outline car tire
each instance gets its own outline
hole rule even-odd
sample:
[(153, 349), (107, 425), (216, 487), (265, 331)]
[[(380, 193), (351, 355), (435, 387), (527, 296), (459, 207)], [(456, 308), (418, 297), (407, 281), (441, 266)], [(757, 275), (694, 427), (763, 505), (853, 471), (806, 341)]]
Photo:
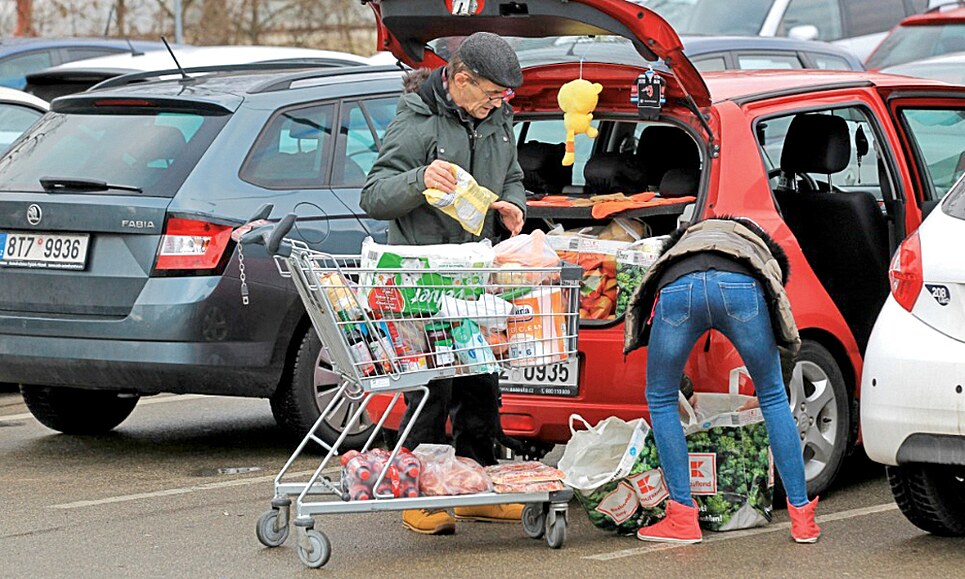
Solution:
[(808, 496), (813, 497), (823, 494), (831, 485), (839, 473), (852, 444), (852, 407), (850, 394), (838, 365), (831, 353), (822, 344), (804, 339), (788, 389), (790, 407), (800, 435), (804, 457)]
[[(287, 374), (290, 378), (282, 383), (277, 391), (270, 399), (271, 409), (277, 423), (293, 437), (300, 440), (308, 433), (339, 388), (341, 377), (334, 371), (320, 340), (312, 327), (308, 327), (302, 337), (291, 371)], [(343, 399), (331, 411), (328, 418), (320, 424), (315, 434), (327, 444), (332, 445), (344, 431), (347, 421), (358, 408), (362, 400)], [(367, 413), (363, 413), (360, 424), (353, 428), (340, 446), (340, 451), (361, 448), (368, 438), (373, 427)]]
[(27, 408), (36, 419), (47, 427), (65, 434), (77, 434), (84, 435), (105, 433), (117, 427), (131, 414), (139, 399), (136, 395), (122, 395), (116, 392), (80, 389), (76, 388), (30, 385), (21, 385), (20, 390)]
[(942, 536), (965, 536), (965, 468), (940, 465), (911, 464), (907, 465), (886, 467), (887, 476), (896, 502), (903, 515), (915, 526), (931, 534)]

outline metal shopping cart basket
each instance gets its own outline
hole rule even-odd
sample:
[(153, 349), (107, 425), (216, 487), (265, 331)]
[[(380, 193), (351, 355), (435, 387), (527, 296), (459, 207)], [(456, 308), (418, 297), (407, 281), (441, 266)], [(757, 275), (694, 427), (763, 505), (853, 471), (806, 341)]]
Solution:
[[(258, 519), (256, 530), (259, 541), (267, 547), (279, 547), (288, 538), (293, 496), (298, 556), (308, 567), (320, 567), (330, 559), (331, 543), (324, 533), (315, 529), (313, 515), (518, 503), (525, 504), (522, 520), (525, 534), (534, 539), (545, 537), (551, 548), (560, 548), (565, 541), (569, 490), (507, 494), (491, 492), (452, 496), (395, 497), (391, 492), (374, 491), (371, 500), (350, 500), (339, 475), (325, 475), (348, 433), (361, 420), (373, 396), (390, 395), (391, 401), (361, 451), (368, 451), (377, 439), (389, 414), (406, 391), (424, 393), (372, 487), (380, 487), (424, 405), (432, 380), (474, 374), (492, 373), (509, 366), (546, 366), (560, 363), (577, 354), (578, 305), (581, 268), (568, 264), (542, 269), (454, 267), (426, 269), (418, 258), (391, 269), (375, 267), (368, 255), (340, 256), (314, 251), (301, 241), (285, 238), (296, 217), (290, 214), (275, 226), (253, 230), (244, 236), (242, 243), (263, 243), (274, 257), (281, 275), (292, 279), (317, 332), (343, 378), (340, 388), (275, 478), (271, 508)], [(316, 433), (327, 414), (347, 399), (359, 403), (339, 437), (329, 446)], [(291, 471), (293, 464), (310, 445), (321, 445), (325, 457), (306, 481)]]

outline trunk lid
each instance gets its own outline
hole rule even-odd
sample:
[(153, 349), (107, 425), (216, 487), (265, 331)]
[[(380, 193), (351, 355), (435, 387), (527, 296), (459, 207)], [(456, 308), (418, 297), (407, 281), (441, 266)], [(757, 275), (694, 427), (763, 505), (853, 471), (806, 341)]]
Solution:
[[(617, 36), (629, 40), (638, 53), (648, 61), (662, 60), (672, 74), (668, 85), (690, 95), (698, 107), (710, 106), (711, 101), (709, 91), (700, 74), (683, 52), (683, 45), (674, 29), (658, 14), (642, 6), (621, 0), (529, 0), (522, 2), (499, 2), (483, 0), (368, 0), (377, 20), (380, 50), (389, 50), (403, 62), (413, 67), (437, 67), (445, 64), (447, 56), (458, 44), (458, 39), (480, 31), (494, 32), (515, 43), (517, 39), (571, 36)], [(539, 82), (524, 70), (524, 89), (529, 81)]]

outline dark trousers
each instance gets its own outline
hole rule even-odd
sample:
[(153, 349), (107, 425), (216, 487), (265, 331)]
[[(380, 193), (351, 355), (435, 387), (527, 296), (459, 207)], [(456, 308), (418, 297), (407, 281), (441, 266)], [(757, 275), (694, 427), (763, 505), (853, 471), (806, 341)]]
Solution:
[[(499, 431), (499, 397), (498, 374), (484, 374), (433, 381), (428, 384), (429, 394), (425, 405), (416, 420), (404, 444), (408, 448), (413, 449), (421, 443), (438, 444), (448, 444), (446, 433), (446, 418), (452, 419), (453, 441), (456, 455), (470, 458), (485, 466), (496, 464), (495, 442)], [(411, 420), (412, 414), (422, 396), (421, 392), (406, 392), (405, 399), (407, 407), (400, 425), (400, 433)]]

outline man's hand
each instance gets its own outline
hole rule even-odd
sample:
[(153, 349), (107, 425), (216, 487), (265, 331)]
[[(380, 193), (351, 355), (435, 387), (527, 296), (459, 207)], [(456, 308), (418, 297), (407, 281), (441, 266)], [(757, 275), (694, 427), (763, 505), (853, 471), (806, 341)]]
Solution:
[(510, 232), (512, 237), (518, 235), (522, 229), (524, 218), (522, 210), (514, 204), (504, 201), (495, 201), (490, 207), (498, 212), (503, 224)]
[(427, 188), (437, 189), (446, 193), (451, 193), (455, 191), (456, 185), (456, 180), (454, 175), (454, 171), (451, 164), (443, 160), (435, 159), (426, 169), (424, 175), (424, 183)]

